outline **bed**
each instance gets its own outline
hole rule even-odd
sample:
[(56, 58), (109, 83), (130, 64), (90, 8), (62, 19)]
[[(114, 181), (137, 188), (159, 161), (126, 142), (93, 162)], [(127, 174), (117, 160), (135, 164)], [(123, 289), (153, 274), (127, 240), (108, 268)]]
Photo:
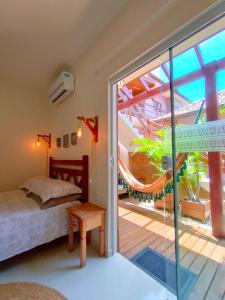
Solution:
[(28, 196), (26, 192), (20, 189), (12, 191), (2, 192), (0, 194), (0, 262), (21, 253), (43, 244), (47, 243), (67, 234), (68, 227), (67, 225), (68, 221), (67, 217), (66, 208), (67, 207), (85, 202), (88, 202), (88, 156), (83, 156), (81, 160), (56, 160), (50, 157), (49, 168), (49, 178), (58, 179), (71, 182), (82, 189), (78, 200), (61, 204), (42, 210), (35, 200)]

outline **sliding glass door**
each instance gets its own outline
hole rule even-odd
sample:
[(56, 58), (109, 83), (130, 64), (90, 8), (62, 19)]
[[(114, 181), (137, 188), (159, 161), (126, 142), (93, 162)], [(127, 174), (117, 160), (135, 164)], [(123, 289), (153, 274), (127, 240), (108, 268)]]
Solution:
[[(174, 101), (174, 110), (173, 115), (175, 128), (174, 133), (174, 147), (176, 158), (176, 184), (177, 194), (176, 201), (179, 207), (179, 237), (177, 247), (179, 251), (178, 271), (179, 279), (179, 289), (180, 299), (206, 299), (221, 300), (225, 295), (225, 271), (224, 267), (225, 249), (224, 179), (225, 121), (225, 18), (221, 18), (197, 33), (171, 49), (171, 61), (164, 66), (171, 71), (172, 100)], [(180, 158), (182, 163), (178, 163)]]
[(192, 299), (207, 299), (218, 300), (225, 299), (225, 270), (224, 266), (225, 256), (225, 212), (224, 207), (225, 195), (224, 178), (225, 170), (225, 27), (225, 18), (221, 18), (202, 30), (172, 47), (114, 84), (114, 94), (117, 105), (118, 156), (118, 249), (120, 253), (166, 288), (163, 292), (169, 300), (173, 293), (179, 300)]
[[(170, 75), (163, 65), (169, 61), (169, 50), (116, 83), (116, 88), (118, 123), (118, 165), (119, 169), (118, 180), (118, 222), (119, 228), (118, 232), (119, 252), (165, 287), (158, 293), (170, 299), (172, 294), (177, 295), (177, 282), (176, 277), (177, 273), (176, 262), (175, 240), (174, 193), (174, 185), (172, 165), (171, 101), (170, 82)], [(165, 145), (165, 133), (168, 129), (166, 137), (169, 146)]]

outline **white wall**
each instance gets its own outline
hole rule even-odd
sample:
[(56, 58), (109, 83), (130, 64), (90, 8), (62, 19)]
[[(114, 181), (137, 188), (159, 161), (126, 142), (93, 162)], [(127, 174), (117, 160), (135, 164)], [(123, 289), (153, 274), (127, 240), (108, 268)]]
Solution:
[(131, 145), (130, 144), (133, 139), (138, 138), (138, 134), (137, 136), (134, 132), (123, 119), (118, 113), (118, 141), (119, 145), (118, 150), (118, 155), (124, 164), (125, 166), (129, 167), (129, 152), (133, 152), (135, 149), (135, 147)]
[(49, 106), (43, 94), (37, 91), (31, 90), (26, 87), (20, 87), (7, 83), (1, 83), (0, 86), (0, 141), (1, 147), (0, 154), (0, 191), (14, 189), (20, 186), (24, 180), (32, 176), (45, 174), (46, 162), (46, 151), (45, 147), (40, 147), (39, 150), (36, 146), (36, 133), (48, 133), (50, 128), (49, 117)]
[[(148, 49), (152, 47), (180, 27), (186, 22), (200, 13), (215, 1), (211, 0), (176, 0), (172, 1), (160, 0), (130, 0), (128, 4), (99, 37), (94, 44), (79, 60), (72, 68), (76, 78), (76, 91), (70, 98), (59, 105), (52, 108), (52, 117), (53, 133), (55, 137), (74, 131), (79, 126), (75, 116), (81, 115), (90, 116), (99, 115), (99, 141), (96, 146), (95, 165), (92, 164), (90, 176), (92, 183), (90, 184), (91, 192), (91, 200), (98, 203), (103, 206), (107, 207), (107, 197), (108, 189), (107, 185), (108, 165), (108, 79), (113, 73), (127, 64)], [(90, 133), (86, 131), (82, 140), (79, 141), (78, 145), (65, 150), (53, 148), (53, 155), (57, 157), (68, 158), (77, 158), (84, 154), (88, 154), (91, 158), (93, 150)], [(98, 200), (94, 199), (94, 191), (98, 192)], [(165, 9), (161, 9), (164, 4), (168, 4)]]

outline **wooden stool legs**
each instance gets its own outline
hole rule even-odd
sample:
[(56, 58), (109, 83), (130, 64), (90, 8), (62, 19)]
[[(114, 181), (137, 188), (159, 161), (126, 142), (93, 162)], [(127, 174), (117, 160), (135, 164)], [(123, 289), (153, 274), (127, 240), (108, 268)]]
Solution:
[(91, 242), (91, 230), (90, 230), (86, 232), (86, 236), (87, 244), (90, 244)]
[(104, 256), (105, 254), (105, 233), (104, 228), (105, 218), (103, 214), (102, 217), (100, 229), (100, 239), (99, 244), (100, 242), (99, 248), (100, 256)]
[(104, 243), (105, 245), (104, 240), (104, 233), (105, 235), (104, 231), (104, 227), (102, 225), (100, 228), (100, 242), (99, 240), (100, 245), (99, 248), (100, 256), (104, 256), (105, 254)]
[(80, 253), (81, 251), (80, 256), (80, 266), (83, 267), (86, 265), (86, 227), (85, 222), (81, 220), (80, 223)]
[(68, 249), (71, 253), (73, 251), (75, 247), (74, 244), (74, 230), (71, 218), (69, 218), (68, 234)]

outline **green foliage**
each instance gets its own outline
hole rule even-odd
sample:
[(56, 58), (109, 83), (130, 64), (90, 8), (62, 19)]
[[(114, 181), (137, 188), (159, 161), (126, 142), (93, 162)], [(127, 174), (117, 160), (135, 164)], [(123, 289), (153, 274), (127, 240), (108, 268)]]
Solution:
[(188, 198), (193, 201), (199, 202), (200, 183), (200, 179), (205, 177), (205, 175), (207, 171), (207, 169), (203, 161), (199, 152), (191, 152), (193, 153), (188, 153), (187, 160), (187, 168), (184, 173), (184, 177), (183, 175), (182, 180), (186, 184), (188, 191)]
[[(188, 153), (186, 162), (187, 168), (183, 172), (181, 177), (181, 181), (185, 183), (187, 187), (188, 191), (188, 198), (193, 201), (199, 201), (200, 181), (201, 177), (204, 177), (207, 171), (207, 170), (199, 152), (191, 152), (193, 153)], [(160, 176), (163, 174), (162, 163), (162, 156), (166, 154), (163, 148), (163, 130), (157, 131), (158, 137), (154, 139), (150, 139), (145, 137), (143, 138), (137, 138), (131, 141), (131, 145), (135, 145), (137, 147), (134, 153), (141, 152), (146, 154), (149, 159), (149, 163), (153, 165), (157, 169), (157, 173), (152, 176)]]
[(162, 164), (163, 146), (162, 139), (158, 138), (153, 139), (143, 138), (135, 138), (137, 139), (133, 139), (130, 144), (132, 145), (136, 145), (137, 147), (134, 153), (140, 152), (144, 153), (148, 156), (150, 164), (152, 164), (157, 170), (158, 172), (153, 176), (160, 176), (163, 172), (162, 168)]
[(219, 109), (219, 113), (221, 114), (225, 114), (225, 105), (221, 105)]

